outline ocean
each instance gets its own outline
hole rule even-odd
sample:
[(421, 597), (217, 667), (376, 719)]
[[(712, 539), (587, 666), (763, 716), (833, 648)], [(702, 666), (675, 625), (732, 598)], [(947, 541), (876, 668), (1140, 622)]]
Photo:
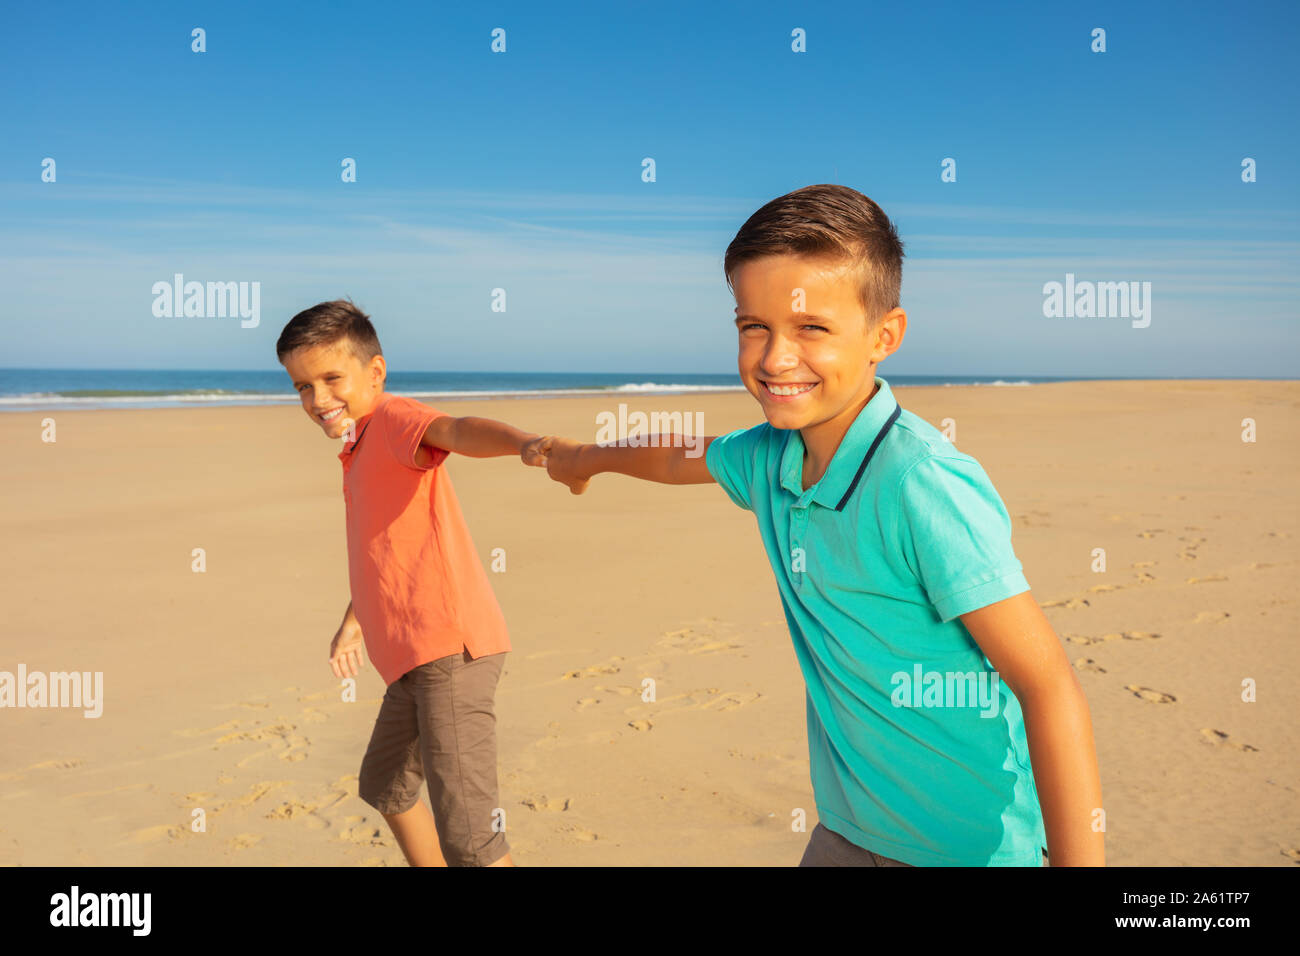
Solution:
[[(237, 405), (291, 405), (299, 403), (283, 368), (261, 370), (0, 369), (0, 412), (76, 409), (149, 408)], [(645, 372), (625, 373), (587, 372), (557, 373), (515, 372), (409, 372), (389, 370), (385, 391), (426, 401), (461, 398), (528, 398), (594, 395), (624, 397), (654, 393), (687, 393), (697, 391), (743, 391), (736, 372), (714, 374)], [(953, 385), (1026, 386), (1037, 383), (1072, 380), (1058, 377), (1008, 376), (885, 376), (892, 385)]]

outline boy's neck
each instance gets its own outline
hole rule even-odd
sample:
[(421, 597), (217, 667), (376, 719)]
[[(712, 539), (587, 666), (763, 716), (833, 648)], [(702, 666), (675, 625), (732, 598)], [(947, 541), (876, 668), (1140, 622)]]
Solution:
[(803, 461), (802, 487), (805, 491), (822, 478), (845, 435), (859, 415), (880, 389), (873, 374), (873, 384), (871, 392), (865, 400), (855, 403), (833, 419), (808, 428), (800, 429), (805, 451)]
[(384, 392), (382, 388), (380, 391), (373, 396), (366, 411), (360, 413), (359, 418), (363, 418), (372, 413), (382, 401), (384, 397)]

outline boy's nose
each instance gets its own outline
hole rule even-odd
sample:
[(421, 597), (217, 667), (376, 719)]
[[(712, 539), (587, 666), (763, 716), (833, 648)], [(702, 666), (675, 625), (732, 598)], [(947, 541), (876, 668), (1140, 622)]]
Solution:
[(796, 352), (785, 344), (779, 339), (775, 338), (765, 351), (759, 367), (767, 374), (776, 375), (787, 370), (798, 367), (799, 358)]

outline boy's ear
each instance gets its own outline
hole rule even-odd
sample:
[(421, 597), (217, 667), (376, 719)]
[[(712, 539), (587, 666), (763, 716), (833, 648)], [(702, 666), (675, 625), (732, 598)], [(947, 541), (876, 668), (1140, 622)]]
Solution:
[(882, 317), (877, 330), (877, 343), (875, 352), (879, 354), (878, 359), (873, 353), (873, 360), (877, 362), (894, 353), (901, 345), (905, 335), (907, 323), (906, 311), (899, 307), (891, 310)]

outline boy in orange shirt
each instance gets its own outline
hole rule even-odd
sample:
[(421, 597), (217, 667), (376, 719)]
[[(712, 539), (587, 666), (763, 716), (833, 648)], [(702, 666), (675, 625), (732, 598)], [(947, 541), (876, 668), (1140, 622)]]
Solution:
[[(514, 866), (499, 818), (494, 697), (509, 641), (505, 622), (464, 521), (448, 474), (439, 466), (452, 451), (476, 458), (519, 454), (524, 464), (545, 465), (536, 447), (542, 438), (497, 421), (473, 417), (455, 418), (415, 400), (385, 393), (386, 366), (373, 324), (351, 301), (332, 301), (301, 311), (284, 328), (275, 347), (308, 416), (331, 438), (346, 440), (342, 452), (351, 602), (330, 647), (330, 664), (337, 677), (353, 676), (361, 669), (361, 643), (388, 687), (360, 770), (359, 796), (384, 816), (411, 866)], [(423, 780), (427, 780), (433, 814), (418, 797)]]

